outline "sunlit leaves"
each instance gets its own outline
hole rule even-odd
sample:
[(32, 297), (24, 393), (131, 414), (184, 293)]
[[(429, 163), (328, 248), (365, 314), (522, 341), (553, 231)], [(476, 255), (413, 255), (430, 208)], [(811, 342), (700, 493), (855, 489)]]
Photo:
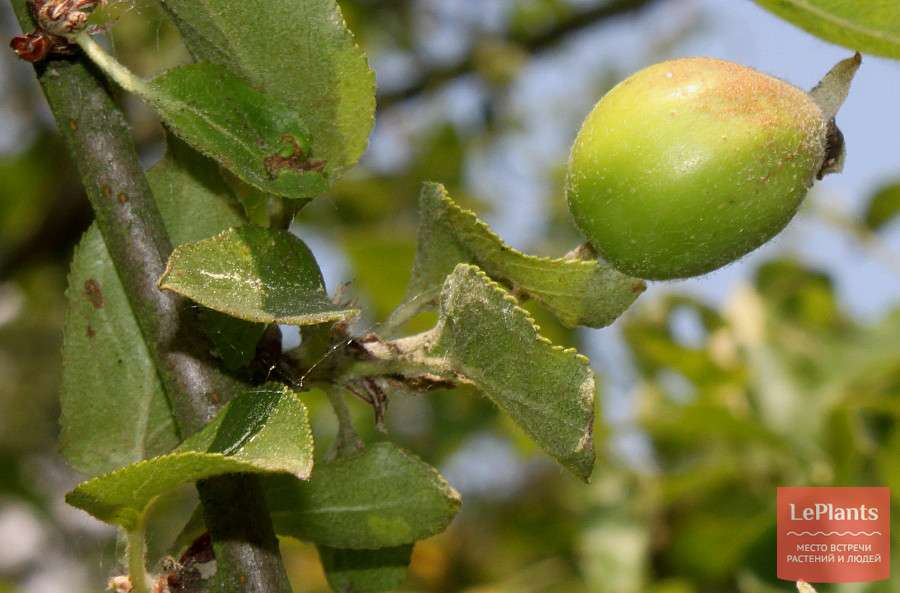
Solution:
[(326, 163), (313, 153), (308, 130), (299, 115), (283, 103), (254, 89), (223, 66), (208, 64), (194, 64), (175, 68), (152, 80), (144, 94), (173, 132), (201, 152), (214, 159), (247, 183), (269, 193), (290, 198), (308, 198), (323, 192), (327, 186), (323, 172)]
[(205, 63), (184, 65), (172, 69), (149, 81), (141, 80), (113, 58), (84, 31), (74, 39), (98, 67), (124, 89), (136, 94), (149, 103), (172, 132), (200, 152), (215, 160), (243, 181), (267, 193), (290, 198), (310, 198), (326, 190), (325, 162), (313, 154), (307, 129), (298, 113), (280, 101), (254, 88), (223, 65)]
[(412, 278), (407, 295), (407, 306), (415, 306), (429, 295), (436, 296), (445, 278), (460, 263), (475, 263), (493, 278), (511, 286), (516, 292), (535, 299), (552, 311), (564, 324), (603, 327), (615, 320), (644, 291), (644, 282), (631, 278), (596, 260), (554, 259), (529, 256), (517, 251), (505, 244), (471, 212), (460, 208), (452, 201), (441, 184), (428, 184), (423, 189), (420, 200), (420, 223), (417, 254)]
[(320, 270), (311, 252), (301, 240), (288, 232), (249, 226), (227, 230), (212, 238), (181, 246), (172, 253), (166, 272), (160, 282), (162, 288), (174, 291), (214, 310), (249, 321), (305, 325), (345, 320), (355, 316), (358, 311), (336, 305), (328, 299)]
[(444, 361), (459, 375), (476, 386), (516, 422), (537, 444), (582, 479), (587, 479), (592, 472), (594, 460), (592, 437), (596, 383), (587, 358), (574, 351), (555, 346), (541, 335), (526, 311), (517, 306), (515, 299), (473, 265), (460, 264), (447, 279), (440, 300), (440, 319), (434, 331), (434, 343), (427, 353)]
[[(231, 227), (242, 225), (245, 221), (240, 205), (221, 175), (221, 169), (211, 160), (201, 155), (174, 137), (169, 135), (166, 156), (148, 172), (147, 178), (171, 241), (175, 245), (205, 239)], [(213, 347), (214, 354), (222, 360), (227, 368), (233, 370), (247, 365), (256, 354), (256, 346), (265, 328), (264, 324), (252, 323), (204, 309), (200, 314), (202, 326)]]
[(281, 386), (273, 385), (250, 389), (226, 405), (204, 429), (184, 442), (172, 453), (136, 463), (83, 483), (65, 497), (68, 503), (84, 510), (103, 521), (133, 529), (148, 506), (155, 498), (184, 484), (228, 473), (284, 473), (300, 479), (308, 477), (312, 467), (312, 435), (309, 427), (306, 408), (295, 393)]

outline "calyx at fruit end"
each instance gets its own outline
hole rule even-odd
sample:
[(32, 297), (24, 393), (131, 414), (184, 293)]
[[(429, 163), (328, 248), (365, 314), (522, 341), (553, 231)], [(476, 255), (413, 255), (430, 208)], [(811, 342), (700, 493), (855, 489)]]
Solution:
[(825, 157), (817, 175), (817, 179), (821, 179), (827, 174), (840, 172), (843, 168), (846, 153), (845, 149), (844, 136), (836, 124), (835, 118), (840, 108), (846, 99), (853, 79), (860, 66), (862, 59), (860, 52), (856, 52), (853, 56), (836, 64), (809, 93), (810, 97), (820, 107), (824, 119), (828, 121), (827, 128)]

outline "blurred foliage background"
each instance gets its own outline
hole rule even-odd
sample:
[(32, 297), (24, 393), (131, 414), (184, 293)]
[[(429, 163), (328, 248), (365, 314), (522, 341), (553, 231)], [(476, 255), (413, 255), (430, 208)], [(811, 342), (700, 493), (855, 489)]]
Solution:
[[(896, 215), (900, 205), (900, 151), (896, 135), (878, 140), (890, 155), (871, 176), (852, 174), (871, 163), (854, 159), (854, 146), (870, 140), (845, 127), (849, 146), (848, 176), (868, 181), (815, 191), (799, 220), (803, 235), (790, 234), (730, 270), (684, 283), (655, 285), (620, 322), (603, 332), (566, 330), (537, 307), (529, 306), (549, 338), (590, 354), (604, 385), (596, 432), (599, 459), (592, 485), (580, 485), (532, 447), (488, 402), (465, 390), (437, 391), (423, 397), (394, 396), (387, 420), (391, 437), (437, 466), (464, 497), (463, 510), (447, 532), (417, 545), (405, 590), (429, 592), (530, 593), (765, 593), (792, 589), (775, 578), (774, 490), (777, 485), (888, 485), (900, 492), (900, 264)], [(443, 181), (458, 201), (480, 212), (510, 243), (534, 253), (561, 255), (580, 242), (563, 204), (562, 181), (568, 146), (592, 103), (629, 71), (669, 56), (716, 52), (715, 37), (730, 34), (717, 0), (341, 0), (345, 15), (376, 69), (380, 91), (377, 129), (362, 165), (329, 194), (302, 211), (294, 228), (314, 249), (333, 290), (341, 288), (368, 310), (367, 324), (375, 327), (402, 298), (414, 252), (417, 192), (423, 180)], [(56, 453), (60, 343), (68, 259), (92, 216), (70, 162), (59, 142), (30, 68), (6, 51), (0, 60), (0, 328), (0, 593), (74, 593), (93, 590), (120, 569), (114, 532), (63, 504), (62, 496), (78, 480)], [(121, 60), (147, 75), (188, 59), (176, 33), (152, 0), (134, 0), (134, 7), (115, 28), (111, 39)], [(297, 592), (327, 591), (314, 547), (286, 540), (283, 548)], [(162, 129), (143, 106), (123, 97), (142, 157), (149, 166), (162, 152)], [(189, 493), (160, 505), (153, 552), (160, 558), (192, 506)], [(851, 243), (853, 259), (824, 267), (803, 248), (838, 241)], [(307, 394), (320, 438), (327, 439), (335, 427), (321, 393)], [(820, 588), (848, 593), (900, 591), (900, 577), (881, 583)], [(811, 83), (834, 62), (806, 53)], [(361, 405), (353, 409), (361, 432), (373, 435), (372, 412)], [(0, 10), (0, 30), (11, 36), (17, 29), (5, 2)], [(739, 9), (774, 27), (778, 22), (748, 2)], [(848, 294), (877, 296), (873, 306), (848, 306)], [(859, 268), (875, 270), (847, 291), (845, 279)], [(777, 39), (806, 35), (783, 24)], [(766, 44), (766, 32), (757, 23), (754, 35)]]

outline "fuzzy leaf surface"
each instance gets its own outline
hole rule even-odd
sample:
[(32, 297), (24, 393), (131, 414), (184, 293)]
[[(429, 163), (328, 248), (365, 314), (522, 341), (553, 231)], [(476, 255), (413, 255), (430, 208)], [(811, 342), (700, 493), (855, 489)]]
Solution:
[(64, 331), (60, 445), (62, 454), (73, 468), (88, 475), (96, 475), (170, 450), (178, 444), (179, 439), (166, 396), (142, 334), (98, 228), (93, 224), (76, 248), (69, 274), (68, 303)]
[(530, 436), (539, 446), (582, 479), (587, 480), (592, 472), (595, 457), (592, 442), (596, 381), (587, 358), (573, 350), (556, 346), (539, 334), (539, 329), (526, 311), (518, 306), (515, 298), (475, 266), (461, 263), (446, 280), (440, 299), (439, 319), (428, 355), (431, 359), (443, 361), (458, 375), (476, 386)]
[(185, 484), (220, 475), (232, 473), (286, 473), (297, 479), (306, 479), (311, 472), (313, 460), (313, 442), (306, 409), (297, 394), (278, 384), (250, 389), (225, 405), (218, 415), (202, 430), (185, 441), (171, 453), (139, 462), (82, 483), (65, 497), (68, 503), (89, 513), (102, 521), (133, 529), (147, 508), (157, 497)]
[[(68, 305), (64, 330), (63, 381), (61, 396), (61, 451), (73, 468), (87, 475), (101, 474), (140, 460), (170, 451), (180, 442), (166, 398), (135, 317), (97, 227), (93, 226), (82, 239), (74, 254), (69, 276)], [(173, 244), (198, 240), (243, 223), (240, 209), (219, 177), (217, 165), (170, 137), (167, 155), (150, 170), (147, 177)], [(239, 323), (246, 340), (219, 347), (235, 362), (242, 353), (244, 361), (256, 351), (252, 333), (265, 329), (222, 316), (229, 331), (236, 331)], [(215, 340), (223, 328), (218, 324), (210, 336)]]
[(167, 269), (160, 281), (161, 288), (174, 291), (211, 309), (248, 321), (289, 324), (302, 326), (350, 319), (358, 314), (357, 310), (337, 306), (330, 301), (325, 290), (323, 278), (314, 257), (303, 241), (286, 231), (246, 226), (227, 230), (214, 237), (176, 248), (169, 260)]
[(243, 181), (268, 193), (288, 198), (311, 198), (328, 188), (324, 172), (325, 163), (313, 153), (309, 132), (299, 114), (279, 100), (257, 90), (222, 65), (201, 63), (176, 67), (150, 81), (140, 93), (152, 104), (160, 116), (176, 135), (202, 153), (217, 161)]
[[(246, 222), (241, 205), (228, 185), (224, 182), (218, 165), (170, 135), (166, 157), (150, 170), (147, 176), (172, 244), (175, 246), (208, 238), (230, 228), (242, 225)], [(210, 310), (200, 312), (200, 322), (218, 357), (222, 359), (227, 369), (234, 370), (246, 365), (255, 357), (257, 343), (265, 330), (265, 324), (247, 322)]]
[(312, 137), (312, 154), (325, 162), (325, 170), (330, 176), (355, 164), (365, 149), (374, 123), (375, 97), (375, 78), (364, 53), (356, 44), (335, 0), (244, 0), (238, 3), (227, 0), (163, 0), (164, 4), (180, 30), (188, 48), (197, 60), (223, 65), (290, 108), (301, 117)]
[(567, 326), (603, 327), (610, 324), (630, 306), (645, 288), (643, 281), (624, 275), (605, 263), (596, 260), (554, 259), (526, 255), (505, 244), (495, 233), (472, 212), (458, 207), (440, 184), (425, 184), (420, 199), (420, 222), (417, 251), (412, 278), (407, 293), (407, 304), (437, 295), (446, 278), (460, 262), (475, 264), (493, 278), (510, 286), (516, 291), (540, 302), (550, 310)]

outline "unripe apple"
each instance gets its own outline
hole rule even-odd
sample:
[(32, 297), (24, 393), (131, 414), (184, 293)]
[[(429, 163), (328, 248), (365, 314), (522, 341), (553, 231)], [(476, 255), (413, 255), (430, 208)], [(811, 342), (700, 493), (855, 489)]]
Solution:
[[(685, 58), (653, 65), (630, 76), (604, 96), (585, 120), (572, 149), (567, 178), (567, 198), (574, 220), (596, 251), (622, 272), (645, 279), (668, 279), (696, 276), (719, 268), (752, 251), (780, 232), (794, 215), (817, 175), (825, 173), (841, 153), (842, 141), (826, 102), (814, 100), (813, 96), (785, 82), (732, 62), (706, 58)], [(837, 104), (845, 98), (849, 80)], [(857, 56), (850, 77), (859, 64)]]

